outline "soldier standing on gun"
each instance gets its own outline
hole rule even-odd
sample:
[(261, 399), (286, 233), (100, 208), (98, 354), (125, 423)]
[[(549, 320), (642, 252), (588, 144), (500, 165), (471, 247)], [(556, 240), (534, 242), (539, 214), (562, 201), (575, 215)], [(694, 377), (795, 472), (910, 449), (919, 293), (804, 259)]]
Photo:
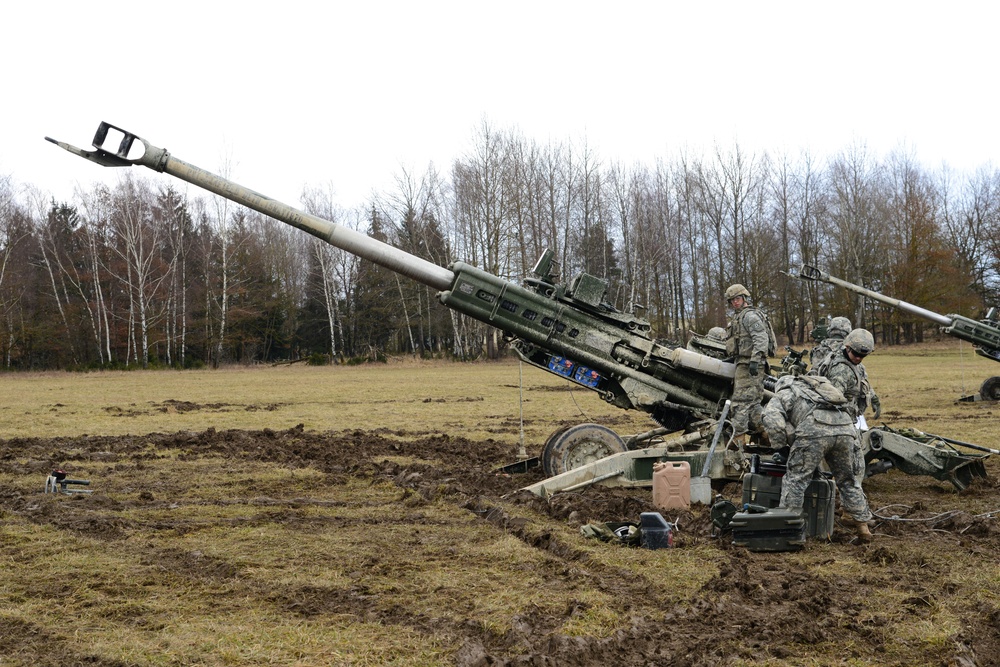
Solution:
[(692, 335), (687, 344), (686, 349), (715, 358), (724, 359), (725, 357), (726, 329), (717, 326), (709, 329), (705, 336)]
[(802, 511), (807, 487), (825, 461), (834, 475), (844, 510), (843, 523), (853, 528), (861, 542), (869, 542), (873, 538), (867, 524), (872, 515), (857, 475), (856, 464), (860, 456), (860, 447), (848, 399), (826, 378), (815, 376), (783, 376), (777, 383), (774, 396), (763, 411), (763, 421), (773, 447), (791, 446), (783, 481), (780, 506), (792, 511)]
[(763, 389), (763, 379), (767, 371), (767, 357), (769, 345), (768, 325), (760, 313), (749, 305), (750, 292), (741, 284), (735, 284), (726, 289), (725, 296), (728, 305), (735, 311), (726, 331), (727, 354), (734, 360), (736, 366), (732, 399), (732, 421), (734, 429), (734, 441), (739, 447), (746, 444), (748, 431), (752, 425), (754, 431), (760, 430), (761, 424)]

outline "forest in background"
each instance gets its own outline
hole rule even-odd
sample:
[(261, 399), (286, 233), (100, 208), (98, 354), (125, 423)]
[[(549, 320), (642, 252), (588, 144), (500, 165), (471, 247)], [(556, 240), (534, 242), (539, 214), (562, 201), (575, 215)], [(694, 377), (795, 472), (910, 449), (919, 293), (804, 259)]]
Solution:
[[(609, 281), (608, 301), (621, 310), (640, 309), (658, 338), (683, 344), (689, 335), (726, 322), (723, 290), (734, 282), (744, 283), (786, 343), (806, 343), (812, 324), (840, 314), (873, 331), (881, 345), (919, 342), (938, 325), (826, 285), (804, 282), (785, 274), (805, 261), (839, 277), (934, 311), (979, 318), (1000, 292), (1000, 172), (987, 165), (970, 174), (928, 169), (902, 148), (880, 157), (859, 143), (829, 157), (748, 152), (736, 143), (707, 155), (676, 154), (649, 164), (628, 165), (603, 158), (585, 142), (541, 143), (483, 121), (468, 149), (442, 173), (430, 166), (423, 174), (399, 172), (393, 190), (379, 193), (362, 209), (343, 209), (328, 188), (304, 185), (298, 208), (373, 236), (444, 267), (458, 259), (519, 283), (546, 249), (553, 249), (565, 281), (582, 271)], [(355, 257), (263, 215), (169, 177), (125, 169), (115, 186), (97, 184), (61, 202), (37, 187), (0, 175), (0, 346), (4, 369), (180, 367), (304, 359), (350, 361), (404, 354), (471, 359), (501, 355), (505, 343), (496, 330), (437, 305), (434, 291)]]

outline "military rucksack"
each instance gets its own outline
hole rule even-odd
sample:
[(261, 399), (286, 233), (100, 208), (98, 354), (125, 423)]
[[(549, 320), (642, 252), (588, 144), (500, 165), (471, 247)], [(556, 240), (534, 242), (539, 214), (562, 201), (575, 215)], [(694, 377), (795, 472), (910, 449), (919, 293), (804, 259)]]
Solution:
[(823, 406), (840, 408), (847, 404), (847, 400), (841, 390), (826, 377), (822, 376), (803, 375), (795, 378), (808, 387), (792, 384), (793, 390), (799, 390), (799, 395), (803, 395), (811, 401)]
[(777, 352), (777, 343), (776, 336), (770, 321), (769, 317), (766, 312), (760, 309), (754, 309), (761, 318), (764, 324), (768, 338), (768, 342), (767, 357), (774, 357)]

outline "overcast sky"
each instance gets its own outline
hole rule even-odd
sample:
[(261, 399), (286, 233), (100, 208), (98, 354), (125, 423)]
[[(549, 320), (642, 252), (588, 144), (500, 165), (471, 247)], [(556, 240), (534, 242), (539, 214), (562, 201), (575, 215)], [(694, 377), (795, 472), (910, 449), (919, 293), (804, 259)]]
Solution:
[(985, 2), (612, 2), (336, 1), (229, 2), (176, 0), (162, 3), (34, 0), (5, 4), (0, 54), (4, 72), (0, 111), (5, 137), (0, 145), (0, 172), (66, 201), (76, 187), (115, 177), (114, 171), (83, 161), (42, 140), (45, 135), (88, 149), (99, 121), (109, 121), (210, 172), (229, 164), (231, 176), (246, 186), (295, 206), (304, 186), (331, 186), (342, 207), (361, 205), (372, 191), (388, 188), (403, 168), (420, 175), (432, 161), (441, 172), (470, 148), (475, 129), (486, 119), (498, 129), (516, 129), (537, 142), (585, 140), (603, 161), (648, 162), (682, 148), (708, 154), (714, 145), (825, 156), (862, 142), (878, 155), (903, 147), (933, 170), (945, 163), (960, 171), (996, 165), (1000, 142), (997, 101), (997, 5)]

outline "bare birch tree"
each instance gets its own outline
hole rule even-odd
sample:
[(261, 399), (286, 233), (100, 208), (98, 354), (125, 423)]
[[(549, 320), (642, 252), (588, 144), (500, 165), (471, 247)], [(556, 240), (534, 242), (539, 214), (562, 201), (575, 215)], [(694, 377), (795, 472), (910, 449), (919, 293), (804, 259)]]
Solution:
[(160, 288), (170, 277), (169, 263), (164, 263), (161, 253), (163, 230), (152, 222), (152, 209), (154, 197), (147, 183), (134, 178), (130, 173), (125, 173), (112, 194), (115, 204), (115, 215), (112, 220), (111, 231), (117, 242), (111, 247), (124, 263), (127, 271), (117, 276), (129, 295), (131, 331), (137, 329), (134, 352), (136, 360), (146, 369), (150, 359), (150, 336), (152, 328), (165, 311), (159, 296)]
[[(321, 287), (329, 332), (329, 348), (331, 361), (336, 360), (340, 355), (337, 340), (344, 341), (343, 322), (340, 311), (341, 292), (338, 286), (337, 274), (336, 270), (338, 265), (343, 265), (345, 252), (319, 239), (312, 239), (308, 245), (315, 260), (319, 283)], [(306, 212), (333, 222), (340, 222), (341, 212), (339, 208), (334, 202), (334, 192), (332, 184), (328, 184), (325, 189), (309, 188), (304, 190), (301, 199)]]

